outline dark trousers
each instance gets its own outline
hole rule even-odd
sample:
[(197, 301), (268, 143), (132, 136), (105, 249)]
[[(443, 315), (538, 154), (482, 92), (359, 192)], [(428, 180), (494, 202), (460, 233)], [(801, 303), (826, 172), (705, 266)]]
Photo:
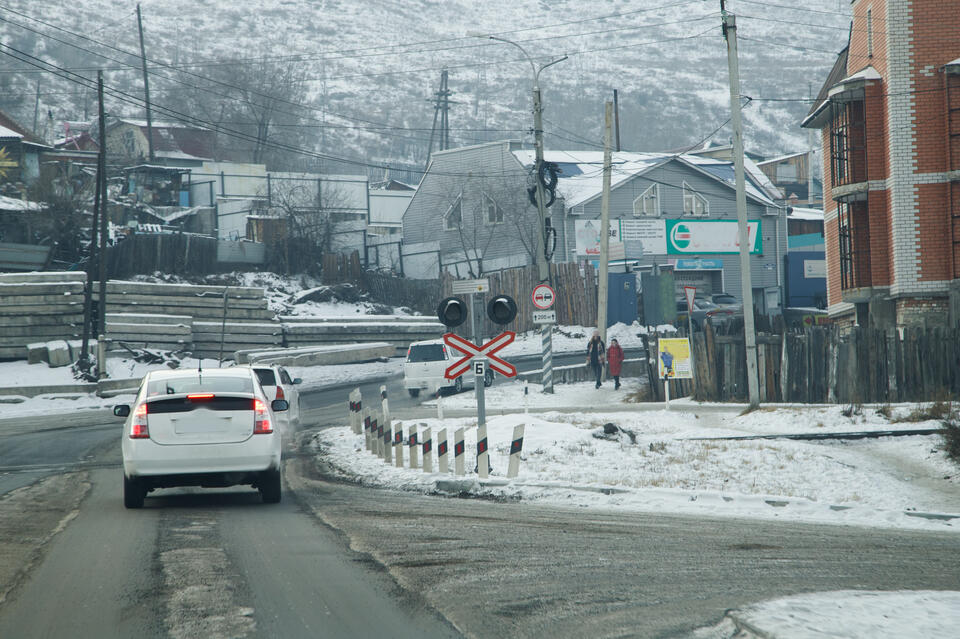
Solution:
[(602, 383), (602, 379), (603, 367), (601, 363), (592, 364), (595, 373), (596, 379), (596, 385), (599, 389)]
[(615, 375), (613, 376), (615, 383), (615, 389), (619, 389), (621, 384), (620, 383), (620, 377), (619, 375)]

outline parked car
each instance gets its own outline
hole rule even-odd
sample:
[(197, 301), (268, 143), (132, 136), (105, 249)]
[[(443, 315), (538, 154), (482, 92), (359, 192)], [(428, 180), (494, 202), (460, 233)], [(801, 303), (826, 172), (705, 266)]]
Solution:
[(721, 292), (711, 294), (708, 299), (722, 309), (732, 310), (735, 314), (742, 314), (743, 310), (743, 304), (733, 295)]
[[(452, 381), (444, 378), (445, 370), (460, 358), (456, 353), (451, 353), (451, 349), (440, 339), (412, 343), (409, 347), (406, 360), (403, 366), (404, 385), (410, 396), (416, 398), (422, 391), (428, 394), (445, 391), (461, 392), (465, 386), (474, 386), (474, 375), (469, 371)], [(493, 372), (487, 369), (483, 385), (489, 387), (493, 382)]]
[(123, 498), (125, 508), (141, 508), (147, 494), (155, 489), (181, 486), (221, 487), (248, 484), (258, 489), (264, 503), (278, 503), (281, 498), (281, 432), (275, 428), (275, 413), (288, 410), (287, 400), (269, 400), (252, 370), (246, 366), (226, 369), (200, 370), (166, 370), (149, 372), (142, 381), (133, 405), (114, 406), (114, 415), (127, 418), (122, 432)]
[[(702, 328), (707, 320), (709, 320), (714, 323), (724, 323), (729, 321), (734, 317), (735, 313), (730, 310), (722, 308), (710, 301), (702, 298), (695, 298), (692, 316), (692, 320), (693, 330), (698, 330)], [(688, 306), (685, 298), (676, 299), (677, 317), (676, 326), (686, 326), (688, 322)]]
[(301, 378), (292, 378), (284, 367), (277, 365), (262, 365), (256, 364), (249, 366), (255, 373), (268, 399), (285, 399), (290, 407), (282, 419), (289, 425), (299, 425), (301, 416), (300, 409), (299, 386), (302, 382)]

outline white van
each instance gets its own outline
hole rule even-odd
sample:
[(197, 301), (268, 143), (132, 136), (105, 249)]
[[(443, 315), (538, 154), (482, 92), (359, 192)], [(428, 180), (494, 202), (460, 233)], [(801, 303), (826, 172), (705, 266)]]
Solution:
[[(427, 394), (433, 394), (440, 390), (462, 391), (465, 386), (473, 386), (474, 378), (471, 370), (452, 381), (444, 378), (445, 370), (460, 358), (459, 352), (455, 352), (440, 339), (411, 343), (403, 368), (404, 376), (404, 385), (411, 397), (418, 397), (422, 390)], [(493, 382), (493, 372), (487, 369), (484, 386), (489, 387)]]

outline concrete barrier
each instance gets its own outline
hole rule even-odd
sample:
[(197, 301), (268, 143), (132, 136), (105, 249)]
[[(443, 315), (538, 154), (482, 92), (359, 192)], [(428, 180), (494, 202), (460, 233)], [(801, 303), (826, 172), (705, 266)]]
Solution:
[(235, 351), (234, 358), (238, 364), (276, 364), (286, 366), (304, 366), (345, 364), (389, 358), (395, 355), (395, 347), (391, 344), (383, 342), (371, 342), (369, 343), (333, 345), (280, 349)]

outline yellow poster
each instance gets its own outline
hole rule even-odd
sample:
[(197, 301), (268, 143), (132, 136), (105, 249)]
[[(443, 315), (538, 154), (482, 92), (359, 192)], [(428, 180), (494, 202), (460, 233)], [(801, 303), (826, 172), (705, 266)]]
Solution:
[(658, 369), (660, 378), (685, 379), (692, 379), (692, 365), (689, 342), (688, 338), (659, 338), (658, 343)]

